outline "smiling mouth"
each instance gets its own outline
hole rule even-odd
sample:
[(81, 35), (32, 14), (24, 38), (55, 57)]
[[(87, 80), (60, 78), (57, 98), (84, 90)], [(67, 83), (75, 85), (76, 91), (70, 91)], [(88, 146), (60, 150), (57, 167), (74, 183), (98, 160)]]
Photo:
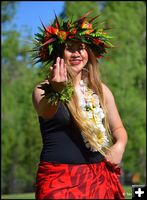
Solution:
[(81, 62), (81, 60), (70, 60), (70, 64), (73, 65), (79, 65)]

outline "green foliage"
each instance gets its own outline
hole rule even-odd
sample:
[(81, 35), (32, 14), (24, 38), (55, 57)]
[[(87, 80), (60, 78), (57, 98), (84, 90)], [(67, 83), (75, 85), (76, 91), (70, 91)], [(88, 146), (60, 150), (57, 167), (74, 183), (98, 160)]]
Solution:
[(145, 148), (146, 144), (145, 128), (146, 124), (146, 103), (145, 98), (146, 76), (145, 57), (146, 59), (145, 45), (146, 41), (145, 34), (145, 2), (117, 2), (113, 1), (106, 4), (104, 11), (104, 15), (106, 20), (106, 24), (112, 27), (111, 33), (114, 37), (114, 42), (112, 42), (115, 47), (110, 50), (110, 55), (106, 57), (106, 61), (105, 59), (101, 61), (101, 68), (102, 76), (104, 81), (110, 88), (114, 94), (119, 111), (125, 126), (127, 130), (129, 139), (124, 157), (124, 169), (132, 173), (136, 172), (140, 172), (142, 177), (142, 182), (144, 182), (145, 171), (145, 160), (146, 152)]
[[(7, 31), (3, 26), (2, 39), (2, 105), (2, 178), (2, 193), (10, 193), (26, 191), (32, 191), (34, 187), (32, 180), (35, 180), (36, 166), (39, 160), (40, 149), (42, 144), (41, 137), (39, 131), (39, 126), (37, 120), (37, 116), (34, 111), (31, 94), (33, 89), (35, 85), (38, 81), (38, 71), (34, 67), (34, 71), (30, 66), (30, 63), (28, 62), (27, 49), (29, 49), (29, 45), (24, 43), (19, 33), (14, 30)], [(11, 3), (7, 5), (11, 5)]]
[(94, 17), (99, 14), (98, 11), (99, 11), (98, 7), (98, 3), (96, 1), (90, 2), (92, 1), (67, 1), (66, 3), (65, 1), (65, 6), (64, 15), (67, 17), (71, 17), (72, 15), (74, 19), (75, 16), (75, 18), (79, 18), (83, 15), (91, 10), (92, 10), (92, 14)]
[(46, 83), (41, 85), (41, 89), (44, 90), (44, 94), (43, 95), (48, 99), (48, 103), (50, 104), (54, 104), (57, 105), (58, 101), (60, 101), (64, 103), (68, 103), (70, 100), (72, 96), (74, 89), (72, 84), (71, 81), (68, 81), (68, 82), (66, 86), (62, 91), (58, 92), (54, 91), (51, 86), (51, 85), (46, 84)]
[(2, 18), (1, 19), (2, 23), (5, 23), (12, 20), (12, 18), (15, 14), (16, 5), (16, 1), (10, 1), (12, 2), (8, 1), (2, 1), (1, 4), (2, 2), (1, 6), (2, 10)]
[(4, 77), (9, 77), (9, 81), (6, 81), (3, 77), (2, 97), (3, 95), (2, 102), (2, 157), (6, 159), (2, 159), (2, 176), (3, 188), (5, 192), (16, 192), (24, 190), (29, 185), (31, 190), (33, 187), (32, 181), (35, 177), (35, 166), (39, 159), (40, 150), (42, 142), (39, 132), (39, 128), (32, 104), (32, 100), (31, 95), (34, 84), (32, 80), (35, 80), (35, 74), (33, 74), (32, 69), (27, 68), (20, 64), (21, 68), (19, 69), (20, 75), (11, 81), (11, 78), (5, 69), (3, 71), (3, 75), (7, 75)]
[[(100, 14), (98, 21), (100, 22), (104, 21), (105, 27), (110, 27), (109, 33), (113, 36), (111, 41), (114, 46), (109, 50), (104, 59), (99, 60), (102, 77), (103, 80), (113, 92), (120, 115), (128, 133), (129, 140), (126, 148), (126, 152), (123, 159), (124, 165), (124, 169), (131, 172), (132, 174), (136, 172), (141, 172), (142, 182), (144, 182), (145, 171), (141, 169), (145, 169), (145, 160), (146, 152), (145, 148), (146, 144), (145, 128), (146, 124), (146, 110), (145, 92), (146, 86), (146, 47), (145, 49), (146, 42), (145, 19), (146, 21), (145, 11), (146, 7), (144, 2), (122, 2), (113, 1), (111, 2), (106, 2), (102, 12), (98, 12), (99, 10), (96, 11), (95, 15)], [(86, 12), (88, 12), (93, 5), (95, 9), (99, 7), (96, 2), (66, 2), (64, 14), (68, 16), (72, 16), (79, 17)], [(89, 3), (91, 6), (89, 7)], [(78, 8), (82, 7), (82, 9)]]

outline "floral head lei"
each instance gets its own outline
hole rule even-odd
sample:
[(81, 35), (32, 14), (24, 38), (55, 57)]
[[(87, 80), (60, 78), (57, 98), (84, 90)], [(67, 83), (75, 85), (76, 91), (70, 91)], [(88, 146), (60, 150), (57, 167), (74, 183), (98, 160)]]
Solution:
[(107, 53), (106, 49), (111, 47), (113, 46), (109, 41), (112, 37), (107, 34), (104, 30), (105, 29), (100, 29), (96, 27), (94, 28), (95, 23), (92, 24), (92, 20), (93, 22), (98, 16), (95, 17), (91, 19), (87, 19), (87, 16), (91, 13), (89, 12), (83, 16), (79, 19), (73, 22), (73, 21), (69, 19), (65, 20), (59, 20), (56, 15), (55, 22), (51, 25), (46, 27), (42, 24), (43, 28), (39, 28), (41, 32), (34, 35), (36, 36), (34, 42), (35, 45), (33, 49), (34, 52), (33, 57), (35, 60), (37, 59), (36, 63), (41, 62), (46, 62), (51, 63), (49, 62), (54, 61), (55, 57), (57, 51), (60, 50), (61, 45), (67, 43), (74, 41), (79, 41), (88, 44), (91, 48), (95, 54), (97, 58), (99, 58), (103, 57), (104, 53)]

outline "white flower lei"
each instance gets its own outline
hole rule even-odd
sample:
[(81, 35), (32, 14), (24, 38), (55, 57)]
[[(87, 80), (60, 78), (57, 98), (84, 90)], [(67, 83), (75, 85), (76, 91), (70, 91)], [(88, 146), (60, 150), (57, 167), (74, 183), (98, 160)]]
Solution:
[(80, 91), (78, 90), (76, 90), (79, 100), (80, 107), (82, 108), (83, 116), (86, 121), (87, 121), (89, 130), (90, 130), (93, 138), (97, 143), (97, 145), (98, 149), (92, 147), (89, 142), (86, 138), (83, 132), (81, 132), (81, 134), (85, 143), (86, 147), (90, 149), (90, 150), (94, 152), (99, 150), (103, 148), (103, 147), (107, 147), (109, 142), (105, 127), (104, 126), (102, 122), (102, 120), (105, 116), (103, 111), (101, 107), (100, 108), (99, 98), (92, 90), (87, 87), (86, 83), (82, 80), (80, 82)]

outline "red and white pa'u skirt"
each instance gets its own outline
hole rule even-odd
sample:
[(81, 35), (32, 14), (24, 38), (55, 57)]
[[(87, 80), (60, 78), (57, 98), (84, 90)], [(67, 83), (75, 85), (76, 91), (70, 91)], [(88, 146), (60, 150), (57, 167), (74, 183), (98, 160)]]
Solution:
[(36, 185), (35, 197), (40, 200), (43, 199), (124, 199), (124, 191), (121, 184), (119, 180), (120, 172), (120, 167), (115, 167), (115, 165), (111, 164), (106, 161), (103, 161), (99, 163), (89, 164), (56, 164), (48, 162), (40, 161), (38, 170), (37, 174), (36, 181), (35, 187)]

